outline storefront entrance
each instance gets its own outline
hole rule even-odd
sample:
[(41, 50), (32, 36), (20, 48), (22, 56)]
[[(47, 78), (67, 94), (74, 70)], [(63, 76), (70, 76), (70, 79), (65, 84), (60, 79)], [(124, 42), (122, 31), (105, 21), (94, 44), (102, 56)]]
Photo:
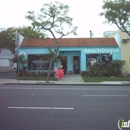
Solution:
[(65, 57), (65, 60), (60, 60), (61, 63), (62, 61), (63, 71), (64, 69), (64, 74), (67, 74), (67, 56), (63, 56)]
[(78, 56), (73, 56), (73, 74), (79, 74), (80, 72), (80, 57)]
[(76, 51), (72, 50), (73, 51), (60, 51), (59, 54), (65, 57), (65, 60), (60, 60), (60, 62), (62, 62), (63, 67), (65, 75), (66, 74), (79, 74), (80, 72), (80, 58), (81, 52), (80, 51)]

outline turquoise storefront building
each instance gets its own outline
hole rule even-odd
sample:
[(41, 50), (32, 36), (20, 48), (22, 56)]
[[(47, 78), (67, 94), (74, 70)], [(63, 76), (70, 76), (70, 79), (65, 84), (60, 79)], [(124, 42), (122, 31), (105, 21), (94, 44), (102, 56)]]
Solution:
[[(121, 58), (120, 53), (120, 49), (117, 43), (114, 38), (61, 38), (59, 44), (59, 54), (65, 57), (65, 60), (61, 61), (62, 63), (65, 74), (79, 74), (83, 71), (88, 70), (94, 65), (100, 63), (104, 64), (109, 62), (113, 60), (120, 60)], [(28, 68), (27, 69), (26, 71), (30, 72), (41, 71), (47, 71), (48, 69), (49, 61), (46, 59), (42, 59), (43, 55), (48, 55), (49, 53), (48, 47), (49, 48), (53, 50), (54, 50), (56, 46), (55, 45), (54, 39), (30, 39), (24, 38), (17, 50), (19, 55), (24, 55), (23, 59), (27, 59), (27, 63), (24, 65)], [(55, 62), (53, 68), (58, 68), (59, 64), (60, 63)]]

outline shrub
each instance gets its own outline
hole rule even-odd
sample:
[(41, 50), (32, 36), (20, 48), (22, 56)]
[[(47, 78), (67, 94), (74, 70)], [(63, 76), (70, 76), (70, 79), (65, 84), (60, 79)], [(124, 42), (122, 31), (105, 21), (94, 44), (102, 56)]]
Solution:
[(91, 75), (89, 70), (85, 70), (87, 71), (82, 71), (81, 74), (83, 76), (90, 76)]
[(91, 72), (93, 76), (100, 76), (98, 77), (106, 76), (104, 75), (108, 72), (107, 71), (105, 68), (104, 64), (97, 64), (93, 66), (90, 70), (90, 72)]
[(92, 67), (91, 68), (88, 72), (88, 70), (86, 71), (82, 71), (81, 75), (84, 76), (94, 76), (98, 77), (107, 76), (122, 76), (121, 71), (122, 66), (124, 63), (124, 61), (120, 61), (116, 60), (118, 61), (113, 61), (109, 63), (103, 64), (96, 64)]
[(39, 72), (36, 74), (40, 77), (46, 77), (47, 76), (47, 72)]
[(54, 77), (55, 76), (55, 72), (51, 72), (50, 77)]
[[(22, 73), (22, 72), (21, 70), (19, 74), (21, 78), (22, 77), (25, 77), (23, 76), (32, 77), (32, 76), (35, 77), (35, 76), (42, 77), (47, 77), (47, 72), (28, 72)], [(54, 77), (54, 72), (51, 72), (50, 77)]]

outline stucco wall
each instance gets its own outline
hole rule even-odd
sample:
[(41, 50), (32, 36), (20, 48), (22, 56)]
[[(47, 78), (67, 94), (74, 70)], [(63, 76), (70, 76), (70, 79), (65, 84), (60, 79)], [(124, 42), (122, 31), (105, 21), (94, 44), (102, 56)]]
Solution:
[(111, 35), (111, 37), (114, 37), (118, 44), (120, 48), (121, 52), (121, 60), (124, 60), (125, 62), (124, 66), (123, 67), (123, 71), (128, 71), (130, 68), (130, 42), (128, 41), (127, 43), (123, 43), (122, 40), (122, 39), (126, 39), (130, 38), (127, 33), (121, 32), (123, 31), (118, 30), (114, 35)]
[(123, 69), (127, 71), (128, 70), (130, 69), (130, 42), (124, 43), (123, 44), (122, 39), (128, 39), (129, 37), (126, 33), (122, 32), (120, 32), (120, 34), (121, 40), (120, 38), (121, 42), (121, 58), (123, 61), (124, 59), (126, 63), (123, 67)]
[[(86, 55), (89, 54), (111, 54), (112, 56), (112, 60), (119, 60), (121, 59), (120, 52), (120, 48), (118, 47), (107, 47), (101, 46), (103, 47), (60, 47), (59, 52), (61, 54), (64, 56), (67, 56), (67, 67), (68, 71), (73, 71), (73, 56), (79, 56), (80, 58), (80, 71), (85, 71), (87, 69), (86, 62)], [(49, 52), (47, 48), (38, 47), (32, 48), (27, 47), (25, 48), (19, 48), (18, 54), (19, 52), (19, 54), (23, 53), (25, 54), (24, 57), (26, 59), (28, 59), (28, 54), (49, 54)]]

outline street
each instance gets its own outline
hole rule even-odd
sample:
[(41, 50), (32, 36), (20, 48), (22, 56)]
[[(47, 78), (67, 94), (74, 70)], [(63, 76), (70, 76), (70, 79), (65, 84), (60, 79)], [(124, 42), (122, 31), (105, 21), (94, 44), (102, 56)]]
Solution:
[(124, 118), (125, 122), (126, 121), (130, 120), (130, 86), (86, 86), (56, 85), (0, 85), (0, 130), (119, 130), (118, 126), (117, 126), (119, 119)]

